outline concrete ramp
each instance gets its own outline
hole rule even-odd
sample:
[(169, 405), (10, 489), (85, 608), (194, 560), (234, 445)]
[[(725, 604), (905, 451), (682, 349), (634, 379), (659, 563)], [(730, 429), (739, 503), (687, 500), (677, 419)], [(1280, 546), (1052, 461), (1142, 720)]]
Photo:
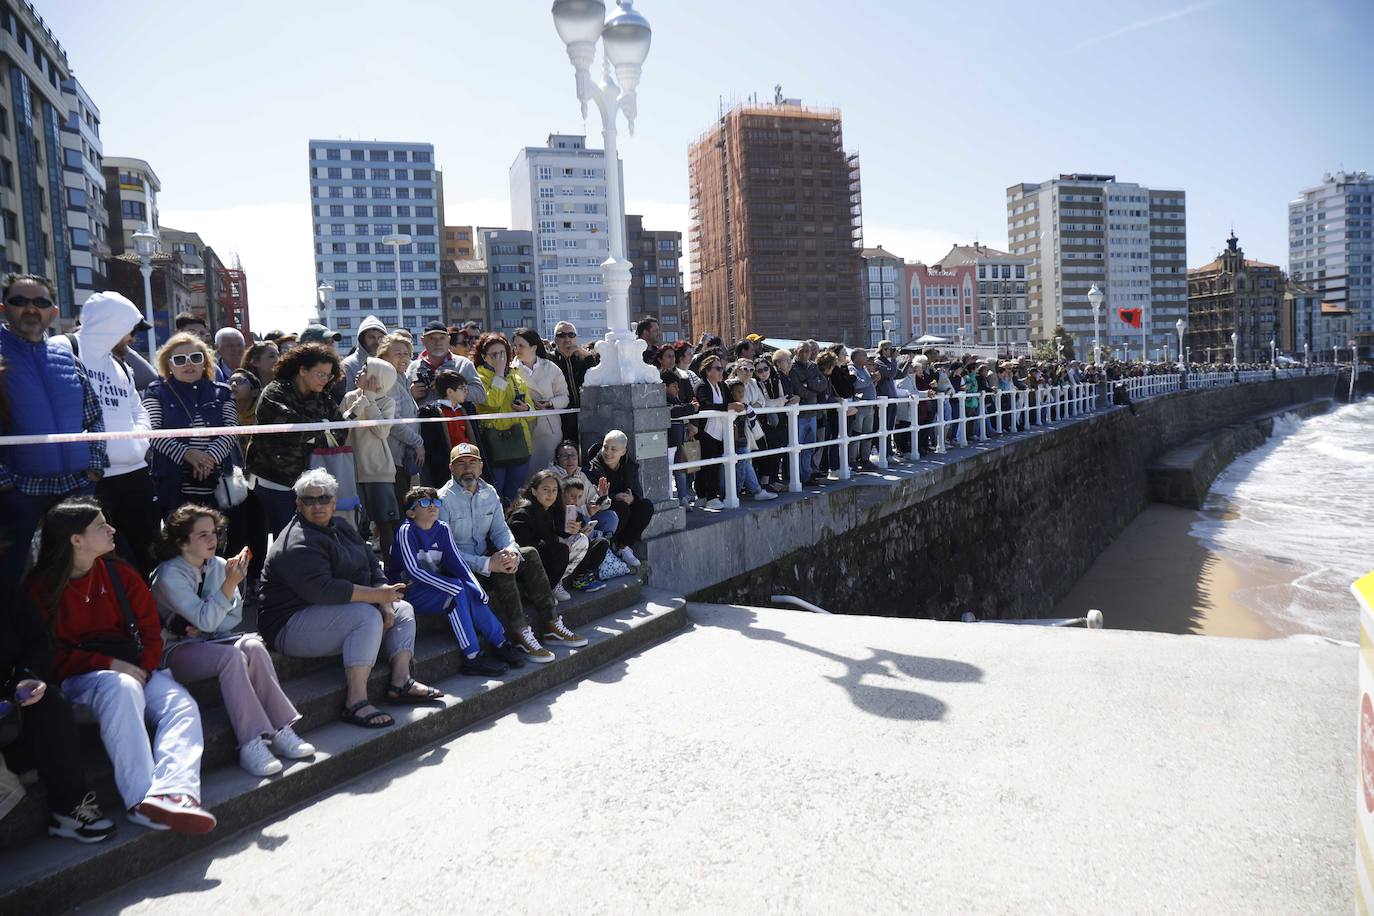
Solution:
[(96, 904), (98, 911), (139, 904), (139, 912), (236, 912), (250, 900), (257, 910), (377, 911), (379, 880), (415, 911), (529, 912), (680, 913), (1339, 913), (1353, 910), (1356, 648), (1311, 642), (1261, 641), (806, 614), (798, 611), (692, 604), (689, 629), (433, 749), (422, 767), (405, 761), (378, 770), (226, 847), (200, 854)]

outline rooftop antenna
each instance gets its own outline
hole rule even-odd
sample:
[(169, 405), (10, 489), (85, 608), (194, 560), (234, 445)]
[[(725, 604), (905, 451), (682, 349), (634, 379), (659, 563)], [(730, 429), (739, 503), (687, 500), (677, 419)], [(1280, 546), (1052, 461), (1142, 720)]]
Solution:
[(782, 87), (780, 83), (774, 86), (775, 95), (774, 100), (774, 104), (781, 105), (783, 102)]

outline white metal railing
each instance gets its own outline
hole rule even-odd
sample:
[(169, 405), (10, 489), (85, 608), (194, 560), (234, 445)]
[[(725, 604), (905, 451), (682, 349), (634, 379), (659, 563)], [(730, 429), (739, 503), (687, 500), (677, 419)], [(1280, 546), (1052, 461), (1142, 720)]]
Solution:
[[(850, 445), (875, 444), (855, 456), (865, 461), (876, 448), (876, 466), (884, 471), (890, 467), (889, 440), (892, 435), (910, 435), (909, 454), (919, 454), (924, 446), (938, 455), (1001, 435), (1101, 411), (1113, 406), (1112, 387), (1123, 383), (1132, 402), (1181, 391), (1181, 372), (1131, 377), (1101, 384), (1092, 382), (1070, 383), (1027, 389), (969, 392), (933, 390), (910, 396), (817, 404), (754, 408), (750, 411), (704, 411), (676, 419), (672, 422), (724, 420), (727, 427), (720, 456), (670, 463), (670, 477), (676, 480), (676, 473), (720, 465), (725, 507), (738, 508), (738, 461), (788, 455), (788, 491), (801, 492), (801, 454), (810, 451), (814, 469), (822, 449), (835, 448), (837, 466), (833, 469), (841, 480), (851, 479)], [(742, 452), (735, 444), (734, 424), (748, 413), (756, 418), (774, 414), (786, 415), (787, 439), (784, 445)], [(1188, 371), (1187, 388), (1198, 389), (1275, 379), (1276, 370)], [(874, 412), (872, 431), (851, 431), (850, 410)], [(801, 443), (799, 434), (802, 417), (817, 419), (816, 441)], [(1332, 374), (1335, 369), (1277, 370), (1278, 377)], [(892, 405), (911, 422), (889, 427), (888, 407)], [(929, 417), (924, 423), (920, 420), (923, 404)]]

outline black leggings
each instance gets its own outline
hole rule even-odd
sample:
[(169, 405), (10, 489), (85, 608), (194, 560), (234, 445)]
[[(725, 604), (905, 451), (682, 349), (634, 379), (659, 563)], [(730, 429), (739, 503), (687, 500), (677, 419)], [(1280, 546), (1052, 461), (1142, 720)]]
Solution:
[(618, 524), (612, 538), (617, 548), (631, 546), (640, 540), (644, 531), (648, 526), (654, 514), (654, 506), (648, 499), (640, 497), (628, 504), (613, 498), (609, 510), (617, 516)]
[[(698, 466), (693, 486), (697, 497), (701, 499), (725, 498), (721, 482), (721, 464)], [(702, 431), (698, 436), (702, 460), (721, 457), (724, 452), (723, 442)], [(615, 537), (618, 543), (631, 543), (622, 538), (618, 529)], [(621, 516), (621, 524), (626, 520)]]
[(5, 759), (13, 762), (12, 770), (20, 772), (31, 767), (35, 767), (45, 788), (50, 811), (68, 815), (83, 799), (88, 790), (82, 765), (84, 757), (70, 706), (54, 684), (49, 683), (42, 699), (34, 705), (20, 708), (22, 724), (19, 741), (4, 750)]

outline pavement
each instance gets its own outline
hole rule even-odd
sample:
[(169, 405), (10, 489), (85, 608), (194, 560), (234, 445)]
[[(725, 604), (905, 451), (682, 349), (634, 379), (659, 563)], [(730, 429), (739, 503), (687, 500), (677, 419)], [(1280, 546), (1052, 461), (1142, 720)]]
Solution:
[(689, 605), (689, 630), (395, 764), (383, 767), (270, 823), (239, 835), (83, 908), (93, 912), (208, 914), (256, 912), (826, 913), (1336, 913), (1354, 909), (1356, 648), (1308, 640), (1255, 640), (836, 616), (714, 605)]

